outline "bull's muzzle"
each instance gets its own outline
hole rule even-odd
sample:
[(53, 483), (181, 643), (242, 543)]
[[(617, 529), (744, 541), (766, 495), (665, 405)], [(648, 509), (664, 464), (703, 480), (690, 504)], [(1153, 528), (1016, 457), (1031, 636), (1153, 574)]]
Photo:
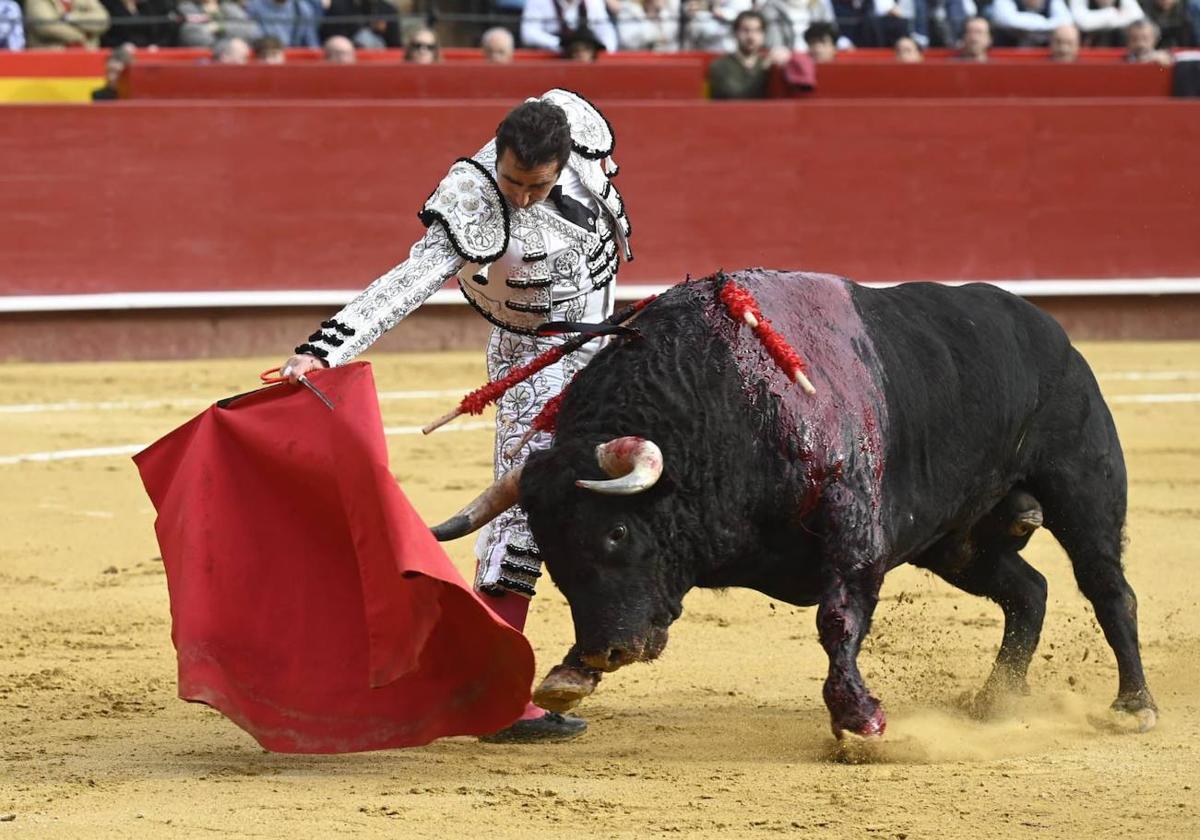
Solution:
[(665, 648), (668, 638), (668, 632), (666, 628), (651, 626), (646, 635), (634, 639), (627, 643), (610, 646), (604, 650), (580, 655), (580, 658), (584, 665), (597, 671), (612, 672), (626, 665), (639, 661), (648, 662), (657, 658)]

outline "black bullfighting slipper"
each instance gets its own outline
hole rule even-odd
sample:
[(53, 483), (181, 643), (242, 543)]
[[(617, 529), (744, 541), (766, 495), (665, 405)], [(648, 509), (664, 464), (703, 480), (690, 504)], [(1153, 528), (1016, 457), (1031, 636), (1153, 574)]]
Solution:
[(496, 744), (552, 742), (570, 740), (581, 736), (587, 729), (587, 722), (580, 717), (566, 716), (548, 711), (543, 717), (518, 721), (508, 727), (490, 735), (479, 737), (481, 742)]

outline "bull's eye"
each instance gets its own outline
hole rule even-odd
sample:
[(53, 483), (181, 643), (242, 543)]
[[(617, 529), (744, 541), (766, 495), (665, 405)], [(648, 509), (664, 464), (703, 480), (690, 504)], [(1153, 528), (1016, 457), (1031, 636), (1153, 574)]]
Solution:
[(611, 529), (607, 536), (607, 540), (610, 545), (614, 546), (624, 540), (627, 535), (627, 530), (626, 526), (622, 524), (618, 524)]

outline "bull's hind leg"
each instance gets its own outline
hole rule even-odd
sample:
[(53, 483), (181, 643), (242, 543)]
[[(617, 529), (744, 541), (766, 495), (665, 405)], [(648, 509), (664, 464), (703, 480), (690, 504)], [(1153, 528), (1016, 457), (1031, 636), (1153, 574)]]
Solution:
[(1107, 641), (1114, 652), (1118, 667), (1118, 695), (1112, 706), (1114, 711), (1133, 715), (1142, 732), (1152, 728), (1156, 720), (1156, 706), (1147, 685), (1139, 650), (1136, 595), (1124, 576), (1121, 558), (1125, 507), (1123, 467), (1117, 477), (1109, 470), (1081, 470), (1082, 475), (1049, 478), (1039, 481), (1038, 498), (1043, 502), (1046, 526), (1055, 536), (1071, 560), (1076, 581), (1082, 593), (1090, 602)]
[[(1092, 605), (1098, 621), (1117, 661), (1119, 676), (1118, 694), (1112, 709), (1133, 715), (1142, 731), (1154, 726), (1156, 707), (1147, 686), (1139, 653), (1136, 598), (1124, 575), (1122, 564), (1122, 539), (1127, 507), (1127, 482), (1123, 456), (1113, 421), (1085, 364), (1076, 353), (1071, 360), (1073, 367), (1059, 392), (1064, 395), (1063, 405), (1048, 405), (1044, 411), (1040, 464), (1029, 478), (1030, 489), (1043, 505), (1045, 524), (1069, 556), (1079, 588)], [(1081, 397), (1086, 398), (1081, 414)]]
[(1047, 586), (1045, 578), (1014, 550), (998, 540), (993, 543), (968, 547), (966, 554), (932, 552), (914, 561), (914, 565), (928, 569), (955, 586), (971, 594), (991, 599), (1000, 606), (1004, 615), (1004, 631), (999, 651), (991, 673), (973, 702), (973, 712), (987, 715), (1006, 695), (1028, 693), (1027, 672), (1040, 638), (1046, 608)]

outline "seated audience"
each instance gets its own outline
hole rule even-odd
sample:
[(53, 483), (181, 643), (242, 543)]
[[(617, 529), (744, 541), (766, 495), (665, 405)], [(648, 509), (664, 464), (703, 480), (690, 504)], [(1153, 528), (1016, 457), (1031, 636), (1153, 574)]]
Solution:
[(352, 64), (356, 63), (355, 45), (347, 36), (335, 35), (327, 39), (323, 45), (323, 58), (325, 62), (333, 64)]
[(751, 9), (752, 0), (681, 0), (680, 12), (683, 29), (683, 49), (716, 52), (732, 52), (736, 47), (736, 39), (733, 31), (736, 18), (740, 13)]
[(491, 63), (512, 63), (514, 55), (515, 40), (512, 34), (508, 29), (501, 27), (493, 27), (482, 34), (480, 45), (484, 59)]
[(140, 48), (153, 46), (168, 47), (176, 44), (175, 3), (171, 0), (101, 0), (110, 17), (111, 27), (100, 37), (100, 46), (105, 47), (116, 47), (127, 43)]
[(865, 47), (892, 46), (899, 37), (910, 35), (913, 31), (914, 18), (920, 5), (921, 14), (925, 14), (925, 0), (832, 0), (833, 13), (845, 36), (853, 46)]
[(422, 64), (440, 63), (441, 59), (440, 47), (436, 33), (430, 29), (422, 27), (415, 30), (410, 34), (405, 46), (404, 60), (409, 63)]
[(121, 75), (134, 60), (134, 49), (123, 45), (112, 50), (105, 63), (105, 86), (91, 92), (91, 98), (92, 102), (103, 101), (111, 101), (119, 98), (118, 83)]
[(1063, 24), (1073, 22), (1065, 0), (994, 0), (991, 13), (992, 22), (998, 36), (997, 43), (1014, 46), (1040, 46), (1048, 44), (1051, 32)]
[(1155, 63), (1165, 66), (1171, 65), (1173, 60), (1171, 55), (1168, 51), (1157, 48), (1160, 35), (1157, 25), (1153, 21), (1146, 19), (1142, 19), (1131, 24), (1126, 31), (1127, 51), (1123, 60), (1128, 63)]
[(402, 45), (399, 20), (396, 6), (386, 0), (328, 0), (320, 30), (320, 36), (326, 42), (334, 36), (346, 37), (359, 49), (384, 49), (389, 47), (398, 48)]
[(1158, 47), (1163, 49), (1172, 48), (1183, 48), (1200, 46), (1200, 3), (1181, 0), (1140, 0), (1146, 17), (1158, 27), (1159, 33)]
[(64, 47), (71, 46), (98, 47), (100, 37), (108, 30), (110, 23), (109, 14), (98, 0), (25, 0), (25, 33), (28, 47)]
[(1080, 46), (1080, 30), (1073, 24), (1064, 24), (1052, 31), (1050, 39), (1050, 57), (1052, 61), (1059, 63), (1074, 63), (1078, 61)]
[(599, 52), (605, 49), (604, 45), (588, 27), (584, 26), (570, 31), (560, 39), (562, 46), (561, 57), (571, 61), (586, 63), (594, 63), (597, 59)]
[(211, 47), (222, 38), (238, 37), (248, 42), (255, 41), (263, 35), (258, 23), (251, 18), (249, 13), (239, 0), (182, 0), (177, 7), (182, 20), (178, 34), (180, 46), (199, 47)]
[(992, 40), (990, 24), (987, 19), (979, 16), (975, 16), (968, 19), (964, 25), (964, 32), (961, 46), (956, 58), (961, 61), (978, 62), (988, 62), (988, 52), (992, 44)]
[(586, 26), (609, 52), (617, 51), (617, 35), (604, 0), (527, 0), (522, 13), (520, 33), (523, 46), (530, 48), (554, 51), (559, 53), (563, 51), (562, 34)]
[(277, 38), (286, 47), (320, 47), (318, 28), (324, 10), (322, 0), (248, 0), (247, 9), (251, 17), (258, 22), (263, 34)]
[(739, 13), (734, 22), (736, 50), (713, 61), (709, 69), (709, 82), (712, 99), (749, 99), (765, 97), (770, 68), (787, 60), (783, 51), (768, 51), (765, 47), (765, 21), (761, 13), (752, 10)]
[(808, 26), (803, 35), (807, 50), (814, 62), (818, 64), (831, 62), (835, 59), (837, 52), (836, 42), (838, 33), (835, 25), (827, 22), (818, 22)]
[(264, 36), (255, 40), (251, 43), (254, 60), (260, 63), (274, 65), (286, 64), (286, 56), (283, 46), (279, 40), (272, 36)]
[(213, 48), (212, 57), (212, 62), (216, 64), (233, 65), (248, 65), (251, 54), (250, 46), (244, 39), (237, 37), (229, 37), (217, 41)]
[(914, 39), (906, 36), (898, 39), (895, 44), (894, 49), (895, 58), (898, 63), (922, 63), (924, 56), (920, 47)]
[(0, 50), (18, 51), (25, 49), (25, 38), (21, 8), (15, 0), (0, 0)]
[(757, 7), (767, 21), (766, 44), (768, 48), (785, 47), (791, 50), (807, 51), (804, 34), (811, 24), (819, 22), (833, 23), (835, 19), (831, 0), (761, 0)]
[(679, 9), (678, 0), (623, 0), (616, 15), (616, 24), (620, 49), (638, 51), (675, 52), (680, 47)]
[(1073, 18), (1088, 46), (1115, 46), (1122, 43), (1125, 29), (1133, 22), (1142, 18), (1144, 14), (1137, 0), (1069, 0), (1070, 10)]

